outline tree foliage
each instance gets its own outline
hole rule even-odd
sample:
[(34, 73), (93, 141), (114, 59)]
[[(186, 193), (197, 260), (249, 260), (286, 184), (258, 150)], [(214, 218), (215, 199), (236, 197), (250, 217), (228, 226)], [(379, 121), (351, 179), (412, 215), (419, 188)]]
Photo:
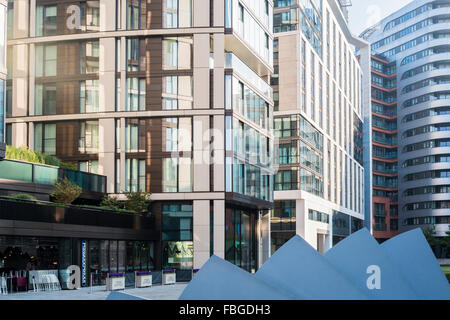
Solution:
[(101, 203), (101, 206), (110, 208), (110, 209), (119, 211), (121, 210), (125, 210), (134, 212), (138, 214), (146, 213), (148, 211), (149, 199), (149, 194), (145, 192), (129, 192), (125, 194), (127, 201), (121, 201), (115, 197), (111, 196), (105, 195)]
[(37, 151), (29, 150), (26, 146), (22, 146), (18, 148), (8, 145), (6, 148), (6, 159), (15, 160), (20, 160), (40, 164), (44, 164), (64, 168), (75, 170), (77, 169), (75, 165), (65, 163), (61, 161), (57, 158), (53, 156), (47, 155)]

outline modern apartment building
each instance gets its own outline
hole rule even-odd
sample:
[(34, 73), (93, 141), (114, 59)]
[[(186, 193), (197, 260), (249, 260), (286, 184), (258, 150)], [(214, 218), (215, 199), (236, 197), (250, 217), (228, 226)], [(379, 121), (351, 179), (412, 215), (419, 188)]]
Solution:
[(4, 158), (5, 152), (5, 99), (6, 93), (5, 95), (6, 82), (5, 84), (7, 74), (6, 65), (6, 33), (7, 11), (7, 1), (2, 0), (0, 3), (0, 160)]
[(398, 152), (397, 139), (397, 82), (396, 63), (390, 63), (381, 56), (371, 56), (371, 71), (372, 91), (371, 95), (372, 103), (372, 138), (373, 144), (372, 148), (373, 158), (373, 235), (377, 240), (383, 241), (398, 235), (398, 161), (397, 156)]
[(6, 128), (8, 142), (16, 146), (24, 145), (78, 165), (80, 170), (107, 176), (107, 193), (120, 195), (128, 191), (146, 191), (151, 193), (152, 213), (161, 229), (161, 240), (153, 243), (155, 268), (200, 268), (213, 253), (249, 271), (256, 270), (270, 253), (269, 212), (273, 205), (273, 96), (269, 82), (273, 69), (272, 1), (226, 0), (107, 0), (82, 1), (38, 0), (9, 0), (8, 5), (8, 64)]
[(450, 115), (450, 78), (448, 73), (450, 50), (449, 39), (450, 1), (416, 0), (381, 21), (375, 26), (365, 31), (361, 36), (371, 43), (372, 54), (384, 56), (387, 61), (394, 64), (396, 68), (397, 91), (398, 139), (398, 191), (399, 231), (403, 232), (418, 227), (429, 227), (435, 225), (438, 236), (444, 236), (450, 225)]
[(366, 102), (363, 98), (366, 90), (362, 71), (354, 50), (355, 45), (364, 53), (364, 64), (369, 57), (368, 44), (352, 36), (348, 28), (344, 12), (344, 4), (339, 1), (308, 0), (304, 1), (275, 1), (274, 16), (274, 74), (272, 78), (275, 106), (274, 118), (275, 136), (278, 140), (277, 171), (275, 178), (275, 207), (271, 221), (272, 253), (294, 234), (299, 234), (320, 252), (324, 252), (347, 236), (363, 227), (366, 213), (365, 198), (365, 170), (363, 166), (363, 124)]

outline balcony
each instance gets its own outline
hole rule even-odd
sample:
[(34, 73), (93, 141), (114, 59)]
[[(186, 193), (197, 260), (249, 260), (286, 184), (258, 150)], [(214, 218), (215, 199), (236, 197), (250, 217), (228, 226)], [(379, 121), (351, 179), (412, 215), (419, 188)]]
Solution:
[(13, 160), (4, 160), (0, 162), (0, 179), (47, 185), (54, 185), (57, 181), (61, 181), (65, 178), (76, 184), (82, 188), (84, 192), (101, 193), (106, 193), (106, 177), (100, 175), (92, 174), (74, 170), (60, 168), (52, 166)]

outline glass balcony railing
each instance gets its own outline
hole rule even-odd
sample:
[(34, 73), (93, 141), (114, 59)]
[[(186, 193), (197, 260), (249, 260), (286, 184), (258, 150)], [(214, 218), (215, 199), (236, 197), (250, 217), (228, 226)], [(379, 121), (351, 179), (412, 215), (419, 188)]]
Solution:
[(237, 73), (244, 79), (245, 79), (263, 93), (269, 100), (273, 100), (273, 92), (272, 88), (269, 83), (266, 82), (261, 78), (250, 68), (235, 55), (232, 53), (226, 53), (226, 58), (225, 56), (226, 63), (225, 67), (232, 69)]
[(86, 192), (95, 192), (106, 193), (106, 177), (99, 175), (78, 171), (66, 169), (45, 165), (12, 160), (4, 160), (0, 162), (0, 179), (3, 179), (33, 183), (52, 185), (65, 178), (78, 185)]

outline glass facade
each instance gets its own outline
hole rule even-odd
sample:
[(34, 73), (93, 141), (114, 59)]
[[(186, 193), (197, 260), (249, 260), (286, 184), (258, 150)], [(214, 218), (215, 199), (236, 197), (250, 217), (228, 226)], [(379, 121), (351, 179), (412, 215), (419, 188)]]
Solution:
[(6, 117), (5, 110), (5, 96), (6, 98), (5, 89), (5, 81), (0, 79), (0, 144), (6, 141), (5, 136), (6, 129), (5, 126), (5, 115)]
[(193, 265), (193, 209), (192, 204), (185, 203), (187, 204), (162, 204), (162, 268), (165, 269), (169, 268), (184, 269), (192, 269)]
[(323, 135), (303, 117), (295, 115), (287, 117), (278, 117), (274, 119), (275, 133), (275, 137), (279, 138), (278, 153), (278, 160), (279, 169), (275, 176), (275, 184), (274, 186), (276, 191), (289, 190), (303, 190), (318, 196), (323, 197), (324, 192), (323, 179), (324, 168), (323, 151)]
[(238, 209), (226, 208), (225, 221), (225, 259), (230, 262), (250, 272), (257, 269), (256, 254), (256, 242), (257, 244), (256, 235), (256, 214), (244, 210)]
[(62, 35), (92, 32), (96, 32), (100, 31), (100, 0), (83, 0), (75, 3), (71, 2), (67, 2), (42, 0), (37, 0), (35, 9), (36, 11), (35, 37), (45, 36)]

